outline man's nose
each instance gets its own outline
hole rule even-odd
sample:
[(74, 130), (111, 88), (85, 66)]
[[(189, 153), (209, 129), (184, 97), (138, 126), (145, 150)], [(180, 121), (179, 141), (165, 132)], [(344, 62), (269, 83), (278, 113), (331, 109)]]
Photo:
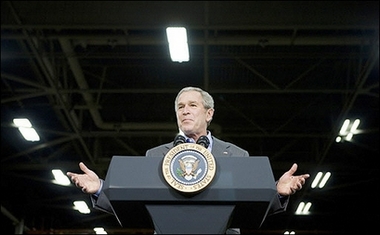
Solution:
[(189, 106), (185, 105), (182, 112), (183, 112), (183, 114), (189, 113)]

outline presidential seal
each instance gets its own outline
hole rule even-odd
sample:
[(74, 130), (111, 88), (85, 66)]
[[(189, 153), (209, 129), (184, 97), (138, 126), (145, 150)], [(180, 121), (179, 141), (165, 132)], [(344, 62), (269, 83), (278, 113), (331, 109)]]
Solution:
[(178, 191), (185, 193), (195, 193), (200, 191), (209, 185), (215, 176), (216, 170), (216, 164), (215, 159), (211, 153), (204, 146), (193, 143), (183, 143), (172, 148), (165, 156), (162, 163), (162, 172), (165, 180), (170, 186)]

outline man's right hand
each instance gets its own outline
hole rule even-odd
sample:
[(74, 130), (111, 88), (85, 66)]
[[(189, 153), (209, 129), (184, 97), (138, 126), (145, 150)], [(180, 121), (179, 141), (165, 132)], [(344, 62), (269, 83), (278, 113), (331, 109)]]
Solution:
[(100, 180), (97, 174), (88, 168), (87, 167), (83, 162), (80, 162), (79, 165), (80, 169), (82, 170), (83, 174), (79, 174), (71, 172), (66, 173), (68, 177), (70, 177), (71, 181), (79, 188), (85, 193), (92, 194), (96, 193), (99, 189), (101, 185)]

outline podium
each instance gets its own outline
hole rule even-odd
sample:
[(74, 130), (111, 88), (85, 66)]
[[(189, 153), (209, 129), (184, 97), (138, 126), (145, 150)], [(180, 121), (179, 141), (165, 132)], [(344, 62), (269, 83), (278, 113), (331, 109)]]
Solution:
[(194, 194), (186, 194), (173, 189), (165, 180), (162, 174), (162, 157), (113, 156), (104, 183), (104, 192), (113, 207), (114, 213), (122, 227), (143, 228), (153, 228), (157, 234), (223, 234), (227, 228), (240, 228), (255, 229), (260, 227), (268, 212), (271, 204), (276, 194), (275, 182), (269, 159), (261, 156), (241, 157), (215, 157), (217, 168), (215, 175), (211, 183), (203, 190)]

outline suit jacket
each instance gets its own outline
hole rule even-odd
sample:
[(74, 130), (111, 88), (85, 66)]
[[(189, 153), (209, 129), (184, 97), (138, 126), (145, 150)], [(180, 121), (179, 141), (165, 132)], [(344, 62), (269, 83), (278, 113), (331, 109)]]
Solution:
[[(211, 153), (215, 156), (224, 156), (228, 157), (239, 156), (244, 156), (249, 157), (249, 152), (231, 143), (223, 141), (215, 137), (211, 137), (213, 138), (213, 144)], [(114, 214), (112, 206), (106, 196), (102, 191), (98, 197), (92, 195), (91, 198), (94, 208), (101, 210), (108, 213)], [(164, 144), (158, 146), (147, 150), (146, 155), (148, 157), (164, 157), (169, 150), (173, 147), (173, 142)], [(268, 214), (274, 214), (280, 212), (285, 211), (290, 197), (286, 197), (280, 198), (279, 196), (274, 199)]]
[[(211, 137), (213, 138), (213, 143), (212, 150), (211, 152), (213, 156), (225, 156), (229, 157), (234, 156), (249, 156), (248, 152), (245, 150), (231, 143), (223, 141), (215, 137)], [(145, 156), (152, 157), (150, 156), (157, 157), (155, 156), (164, 157), (171, 148), (173, 148), (173, 142), (165, 144), (161, 145), (148, 150)]]

